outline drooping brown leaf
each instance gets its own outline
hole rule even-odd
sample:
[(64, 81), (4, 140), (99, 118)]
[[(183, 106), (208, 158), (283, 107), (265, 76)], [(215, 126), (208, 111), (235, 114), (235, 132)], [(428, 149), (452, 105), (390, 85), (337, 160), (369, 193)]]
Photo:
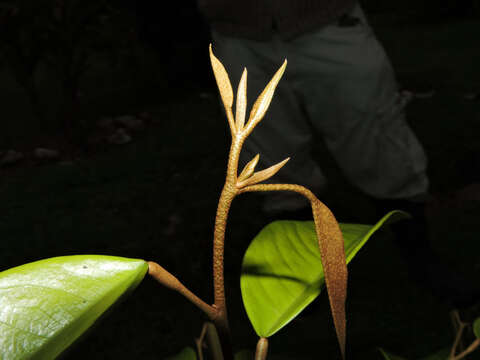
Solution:
[(256, 191), (260, 192), (271, 191), (292, 191), (300, 194), (309, 200), (311, 204), (314, 219), (315, 229), (317, 235), (320, 254), (333, 319), (343, 359), (345, 358), (346, 331), (346, 320), (345, 307), (347, 288), (347, 269), (344, 246), (343, 236), (338, 223), (334, 216), (328, 207), (318, 200), (312, 192), (303, 186), (292, 184), (256, 184), (258, 185), (245, 186), (239, 189), (239, 193)]
[(337, 221), (329, 208), (322, 203), (317, 199), (310, 199), (313, 213), (314, 220), (325, 278), (326, 285), (336, 332), (342, 354), (342, 358), (345, 358), (346, 330), (346, 322), (345, 307), (347, 287), (347, 268), (345, 256), (343, 236)]

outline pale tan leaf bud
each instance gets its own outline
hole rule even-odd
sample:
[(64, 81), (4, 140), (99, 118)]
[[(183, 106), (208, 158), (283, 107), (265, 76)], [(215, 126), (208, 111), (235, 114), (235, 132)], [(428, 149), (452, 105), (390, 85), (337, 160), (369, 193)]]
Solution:
[(253, 185), (257, 184), (263, 181), (267, 180), (273, 176), (288, 162), (290, 158), (286, 158), (286, 159), (268, 168), (258, 172), (255, 172), (252, 176), (242, 181), (236, 183), (237, 188), (242, 188), (246, 186)]
[(229, 124), (231, 130), (232, 136), (236, 133), (236, 129), (233, 117), (232, 109), (233, 99), (234, 97), (232, 87), (229, 79), (228, 74), (225, 69), (221, 62), (214, 56), (212, 49), (212, 45), (210, 43), (209, 50), (211, 63), (214, 74), (221, 98), (225, 108), (227, 117)]
[(209, 47), (210, 56), (212, 67), (222, 100), (226, 108), (231, 108), (233, 103), (233, 92), (229, 77), (223, 65), (214, 55), (212, 49), (211, 43)]
[(249, 136), (248, 135), (253, 129), (263, 118), (270, 104), (276, 88), (285, 70), (287, 64), (287, 60), (285, 60), (281, 67), (277, 71), (273, 77), (259, 96), (252, 108), (246, 128), (245, 135)]
[(242, 74), (242, 76), (238, 86), (237, 94), (236, 109), (236, 125), (237, 131), (241, 131), (244, 127), (246, 111), (247, 103), (247, 96), (246, 92), (247, 86), (247, 69), (245, 68)]
[(246, 164), (246, 165), (237, 179), (237, 183), (245, 180), (251, 176), (254, 172), (255, 168), (258, 163), (259, 159), (259, 154), (257, 154), (250, 162)]

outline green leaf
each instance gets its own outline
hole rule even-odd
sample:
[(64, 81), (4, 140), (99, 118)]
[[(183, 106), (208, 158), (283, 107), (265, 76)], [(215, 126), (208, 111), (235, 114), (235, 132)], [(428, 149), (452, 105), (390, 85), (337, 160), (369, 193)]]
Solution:
[[(274, 334), (296, 317), (300, 312), (318, 296), (324, 283), (324, 275), (313, 221), (276, 221), (266, 226), (254, 239), (248, 248), (243, 259), (241, 281), (241, 288), (244, 305), (249, 318), (256, 332), (259, 337), (268, 337)], [(392, 222), (409, 216), (403, 211), (393, 211), (385, 215), (376, 225), (340, 224), (345, 243), (346, 261), (350, 262), (374, 232), (387, 221)]]
[(474, 321), (473, 325), (473, 329), (474, 333), (477, 338), (480, 338), (480, 318), (478, 318)]
[(171, 357), (169, 357), (166, 359), (164, 360), (197, 360), (197, 357), (196, 352), (193, 348), (189, 347), (186, 347), (179, 353), (178, 354)]
[(133, 289), (144, 277), (148, 268), (147, 263), (142, 260), (108, 256), (90, 255), (80, 255), (51, 258), (31, 263), (0, 272), (0, 353), (3, 359), (54, 359), (76, 340), (84, 332), (113, 304), (126, 292)]

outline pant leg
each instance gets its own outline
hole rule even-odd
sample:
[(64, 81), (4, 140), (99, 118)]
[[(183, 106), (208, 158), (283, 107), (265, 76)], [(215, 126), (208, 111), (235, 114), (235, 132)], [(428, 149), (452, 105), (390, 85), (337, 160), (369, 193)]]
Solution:
[(362, 21), (358, 24), (350, 27), (328, 26), (314, 33), (303, 36), (288, 44), (292, 68), (296, 70), (292, 82), (295, 89), (301, 96), (313, 125), (324, 137), (329, 149), (349, 181), (366, 193), (377, 198), (404, 198), (413, 197), (428, 191), (428, 179), (426, 174), (427, 160), (423, 149), (413, 132), (406, 122), (403, 109), (404, 103), (398, 93), (394, 72), (383, 48), (374, 35), (359, 5), (358, 6), (351, 14)]
[[(312, 129), (289, 82), (289, 66), (277, 88), (270, 106), (264, 118), (245, 142), (241, 157), (239, 170), (257, 154), (261, 156), (256, 169), (260, 170), (279, 162), (288, 157), (292, 158), (274, 177), (271, 181), (277, 183), (284, 182), (301, 184), (317, 191), (325, 187), (326, 181), (320, 169), (311, 156)], [(248, 72), (247, 83), (248, 115), (253, 104), (258, 96), (270, 80), (287, 55), (278, 50), (278, 41), (262, 42), (227, 37), (213, 32), (213, 51), (225, 67), (229, 75), (235, 94), (244, 66)], [(264, 210), (268, 212), (274, 212), (278, 210), (292, 210), (306, 205), (306, 201), (296, 194), (283, 193), (267, 197)]]

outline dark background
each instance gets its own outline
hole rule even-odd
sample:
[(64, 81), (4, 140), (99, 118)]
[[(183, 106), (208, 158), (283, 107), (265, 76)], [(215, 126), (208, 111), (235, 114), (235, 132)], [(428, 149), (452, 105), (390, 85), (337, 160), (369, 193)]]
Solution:
[[(115, 15), (105, 20), (109, 30), (92, 20), (92, 33), (103, 36), (85, 36), (85, 48), (94, 55), (76, 85), (57, 64), (68, 64), (69, 38), (59, 38), (53, 47), (49, 38), (42, 44), (37, 38), (15, 37), (26, 25), (2, 22), (2, 53), (0, 59), (0, 152), (11, 149), (24, 153), (22, 161), (0, 167), (0, 271), (42, 258), (74, 254), (107, 254), (153, 260), (166, 267), (203, 299), (211, 299), (211, 243), (216, 205), (224, 178), (229, 139), (226, 122), (220, 108), (208, 57), (209, 31), (192, 2), (173, 2), (173, 10), (160, 1), (124, 1), (115, 3)], [(371, 0), (362, 2), (372, 25), (392, 60), (401, 87), (421, 94), (434, 89), (433, 97), (414, 99), (407, 108), (408, 121), (425, 147), (430, 162), (429, 173), (436, 200), (429, 216), (434, 246), (447, 263), (477, 278), (480, 270), (478, 234), (479, 192), (480, 71), (479, 64), (480, 9), (478, 1), (416, 1), (390, 2)], [(421, 358), (453, 343), (453, 335), (447, 307), (409, 282), (404, 265), (391, 241), (391, 233), (387, 229), (374, 236), (350, 266), (348, 313), (348, 349), (350, 359), (379, 359), (378, 346), (412, 359)], [(63, 359), (162, 359), (191, 344), (200, 331), (204, 317), (184, 299), (146, 278), (132, 295), (101, 320), (97, 326), (64, 355)], [(227, 231), (226, 270), (229, 311), (236, 349), (254, 348), (257, 339), (242, 307), (238, 278), (242, 256), (250, 241), (268, 221), (260, 211), (260, 198), (247, 194), (234, 202)], [(308, 316), (294, 321), (271, 339), (271, 359), (339, 359), (339, 355), (325, 295), (321, 294), (316, 309)], [(333, 185), (329, 193), (320, 198), (332, 208), (339, 221), (375, 222), (374, 208), (367, 198), (347, 183), (319, 139), (315, 152)], [(111, 145), (104, 139), (115, 129), (98, 127), (99, 118), (143, 114), (143, 130), (128, 130), (133, 140), (126, 145)], [(64, 49), (62, 55), (49, 55), (56, 67), (40, 61), (34, 72), (39, 105), (36, 111), (28, 94), (24, 63), (43, 48)], [(22, 49), (30, 49), (21, 62), (8, 60), (4, 46), (16, 38)], [(60, 150), (60, 158), (50, 161), (36, 160), (31, 153), (37, 146)], [(76, 91), (73, 97), (64, 96), (71, 88)], [(32, 24), (27, 12), (23, 21)], [(106, 55), (105, 44), (112, 44)]]

